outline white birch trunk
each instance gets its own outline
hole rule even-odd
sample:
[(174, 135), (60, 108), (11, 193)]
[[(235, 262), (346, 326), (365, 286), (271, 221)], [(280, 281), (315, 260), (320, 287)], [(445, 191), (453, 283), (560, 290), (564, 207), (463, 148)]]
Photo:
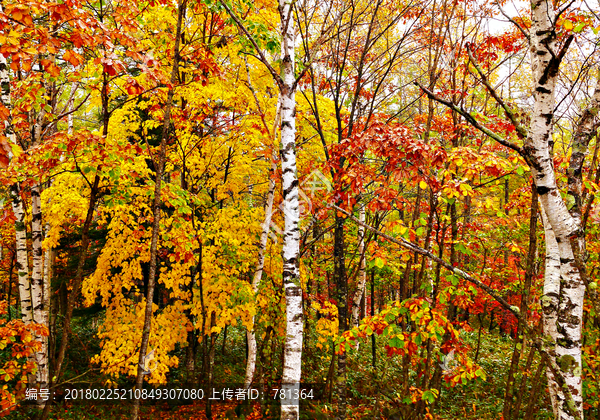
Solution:
[[(558, 246), (554, 234), (543, 209), (540, 209), (545, 233), (546, 252), (545, 261), (545, 271), (543, 293), (541, 300), (541, 305), (543, 313), (543, 333), (551, 342), (555, 343), (558, 336), (557, 325), (560, 289), (560, 258)], [(557, 396), (560, 391), (552, 370), (548, 366), (547, 374), (552, 407), (556, 418), (558, 415), (558, 400)]]
[[(259, 256), (257, 268), (253, 278), (252, 287), (254, 296), (258, 296), (257, 295), (263, 272), (265, 257), (273, 210), (274, 193), (276, 183), (271, 175), (275, 173), (276, 165), (272, 161), (272, 167), (269, 176), (269, 187), (267, 195), (267, 201), (265, 207), (265, 213), (260, 240)], [(252, 321), (253, 325), (252, 329), (247, 329), (248, 353), (245, 378), (245, 388), (248, 389), (252, 383), (256, 366), (257, 346), (256, 337), (254, 329), (254, 325), (255, 317), (253, 316)]]
[[(19, 183), (10, 186), (9, 190), (13, 212), (15, 217), (16, 266), (19, 284), (19, 292), (22, 321), (27, 324), (33, 321), (32, 299), (31, 294), (31, 287), (29, 279), (29, 270), (25, 218), (25, 212)], [(0, 71), (1, 99), (2, 103), (7, 109), (11, 109), (10, 81), (9, 70), (6, 58), (0, 53)], [(6, 136), (12, 144), (16, 144), (16, 139), (9, 120), (4, 122), (4, 128)], [(0, 3), (0, 12), (2, 12), (2, 7)], [(11, 159), (13, 154), (8, 154)]]
[[(359, 324), (360, 304), (362, 300), (367, 279), (366, 270), (365, 239), (365, 227), (359, 224), (358, 232), (359, 240), (358, 249), (359, 259), (360, 257), (359, 266), (357, 290), (354, 296), (352, 310), (352, 323), (353, 327), (357, 327)], [(365, 206), (362, 206), (359, 211), (359, 221), (364, 224), (365, 223), (366, 215)], [(359, 345), (357, 340), (356, 349), (358, 349)]]
[(29, 276), (28, 253), (26, 234), (25, 213), (23, 203), (20, 192), (19, 184), (15, 184), (10, 187), (10, 194), (12, 203), (12, 207), (15, 218), (16, 263), (19, 285), (19, 293), (22, 319), (25, 324), (30, 324), (33, 320), (33, 314), (31, 290), (31, 286)]
[(299, 223), (299, 200), (298, 181), (296, 172), (295, 133), (295, 89), (295, 39), (294, 20), (291, 0), (280, 0), (279, 5), (282, 39), (282, 74), (283, 82), (281, 88), (281, 158), (284, 221), (283, 256), (283, 281), (286, 303), (286, 337), (284, 345), (284, 363), (282, 379), (285, 397), (281, 402), (281, 420), (295, 420), (299, 418), (299, 400), (293, 398), (299, 388), (301, 376), (301, 364), (303, 333), (302, 293), (299, 269), (299, 244), (300, 240)]
[[(32, 219), (31, 226), (32, 230), (33, 262), (31, 280), (29, 276), (29, 269), (24, 207), (19, 185), (15, 184), (10, 187), (10, 193), (15, 221), (16, 258), (19, 282), (19, 291), (21, 303), (22, 319), (26, 323), (36, 322), (47, 326), (48, 322), (47, 309), (44, 304), (44, 285), (42, 275), (43, 258), (42, 245), (42, 220), (40, 194), (40, 189), (38, 184), (31, 187), (32, 207)], [(36, 381), (38, 386), (44, 387), (48, 381), (47, 350), (47, 336), (36, 336), (36, 340), (42, 343), (41, 349), (35, 355), (35, 360), (38, 367), (36, 375)], [(9, 109), (11, 105), (10, 90), (10, 81), (7, 63), (6, 59), (0, 54), (0, 79), (2, 87), (2, 104)], [(45, 116), (45, 112), (42, 107), (33, 127), (33, 144), (38, 145), (41, 139), (42, 122)], [(11, 143), (16, 144), (16, 139), (9, 121), (5, 121), (5, 132)]]
[[(42, 241), (43, 237), (42, 226), (42, 219), (40, 189), (38, 184), (31, 187), (32, 211), (32, 256), (33, 262), (31, 280), (31, 290), (34, 322), (47, 326), (48, 324), (48, 309), (45, 303), (48, 292), (45, 288), (43, 273), (43, 260)], [(48, 382), (48, 366), (47, 362), (48, 336), (37, 336), (36, 339), (41, 342), (40, 350), (36, 352), (36, 363), (38, 367), (36, 374), (36, 381), (40, 388), (45, 388)]]
[[(271, 166), (269, 174), (269, 188), (267, 194), (267, 199), (265, 205), (265, 217), (263, 222), (259, 247), (259, 255), (257, 267), (252, 283), (253, 293), (256, 298), (262, 277), (267, 244), (270, 231), (273, 211), (273, 205), (276, 183), (273, 177), (276, 172), (277, 168), (275, 161), (275, 156), (271, 157)], [(252, 330), (247, 330), (248, 355), (247, 359), (245, 379), (245, 389), (249, 388), (253, 380), (256, 367), (257, 348), (256, 335), (254, 330), (255, 316), (252, 316)], [(245, 62), (248, 86), (253, 96), (265, 129), (269, 130), (265, 118), (265, 114), (262, 109), (250, 76), (250, 70), (247, 59), (244, 57)], [(269, 132), (271, 144), (275, 144), (275, 138), (277, 131), (277, 126), (279, 123), (281, 99), (279, 96), (277, 104), (275, 115), (272, 128)], [(252, 188), (250, 187), (250, 196), (252, 202)]]
[[(43, 236), (43, 231), (41, 201), (41, 185), (37, 183), (31, 186), (31, 213), (32, 251), (31, 294), (33, 310), (33, 318), (34, 322), (48, 327), (48, 308), (45, 304), (46, 300), (46, 295), (50, 292), (44, 288), (43, 267), (44, 259), (42, 246)], [(39, 388), (46, 388), (48, 383), (48, 336), (37, 335), (35, 339), (41, 343), (40, 350), (36, 352), (35, 357), (37, 366), (36, 377), (36, 381)], [(46, 113), (42, 107), (37, 115), (33, 129), (33, 147), (41, 144), (43, 123)]]
[[(42, 304), (44, 309), (42, 323), (50, 329), (50, 315), (51, 301), (50, 297), (51, 293), (51, 282), (53, 275), (55, 252), (54, 248), (46, 250), (44, 257), (43, 286), (44, 291)], [(42, 346), (40, 350), (40, 356), (37, 361), (39, 366), (37, 381), (45, 387), (49, 384), (49, 336), (45, 336), (42, 341)], [(49, 227), (47, 224), (46, 229), (47, 234)]]
[[(565, 386), (570, 392), (563, 392), (555, 378), (550, 377), (549, 389), (556, 401), (557, 410), (556, 418), (562, 420), (582, 419), (581, 340), (581, 332), (585, 286), (575, 263), (570, 240), (572, 236), (581, 234), (579, 223), (570, 214), (556, 184), (552, 152), (552, 131), (555, 102), (555, 87), (560, 61), (554, 25), (555, 14), (553, 2), (547, 0), (536, 0), (531, 3), (532, 13), (532, 23), (530, 41), (535, 103), (529, 133), (524, 145), (524, 149), (530, 165), (542, 208), (556, 240), (556, 248), (550, 247), (553, 254), (551, 258), (555, 259), (555, 249), (558, 249), (560, 268), (560, 279), (559, 302), (556, 325), (557, 333), (555, 349), (555, 362), (560, 367)], [(552, 270), (551, 277), (546, 279), (555, 283), (555, 274)], [(556, 285), (552, 284), (547, 287), (550, 291)]]

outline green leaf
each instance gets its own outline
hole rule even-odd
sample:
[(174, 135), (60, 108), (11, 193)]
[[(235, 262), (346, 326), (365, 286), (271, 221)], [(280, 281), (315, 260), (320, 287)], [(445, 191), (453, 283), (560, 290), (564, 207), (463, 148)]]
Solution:
[(435, 396), (432, 391), (428, 390), (422, 393), (421, 399), (424, 401), (427, 401), (428, 403), (433, 404), (435, 401)]
[(580, 33), (584, 28), (586, 26), (584, 22), (581, 22), (577, 24), (573, 30), (573, 32), (578, 33)]
[(448, 279), (451, 283), (453, 286), (457, 286), (459, 281), (459, 278), (455, 275), (450, 275), (448, 278)]
[(471, 255), (471, 251), (467, 248), (462, 243), (458, 243), (456, 246), (456, 249), (462, 253), (466, 255)]

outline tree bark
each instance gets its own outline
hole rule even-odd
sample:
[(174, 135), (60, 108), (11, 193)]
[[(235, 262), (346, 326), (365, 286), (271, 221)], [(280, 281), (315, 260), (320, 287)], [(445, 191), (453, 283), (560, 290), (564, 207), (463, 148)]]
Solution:
[(10, 192), (12, 203), (12, 209), (15, 216), (16, 263), (18, 280), (21, 311), (21, 317), (24, 323), (29, 325), (33, 320), (33, 312), (31, 292), (31, 285), (29, 279), (29, 269), (25, 217), (25, 212), (22, 198), (21, 197), (21, 190), (19, 184), (13, 184), (10, 188)]
[[(273, 210), (273, 206), (275, 186), (275, 181), (272, 176), (276, 168), (273, 161), (271, 170), (269, 173), (269, 188), (267, 194), (267, 200), (265, 206), (265, 215), (262, 227), (257, 268), (253, 276), (252, 287), (254, 296), (258, 296), (257, 295), (263, 272), (265, 257)], [(249, 388), (253, 380), (256, 364), (257, 346), (254, 326), (251, 330), (247, 330), (248, 351), (244, 387)], [(254, 324), (255, 318), (253, 315), (252, 323)]]
[[(163, 123), (158, 162), (155, 161), (156, 176), (153, 205), (153, 219), (150, 252), (150, 263), (144, 322), (139, 353), (138, 368), (135, 389), (141, 391), (143, 384), (144, 369), (146, 354), (150, 335), (152, 318), (154, 294), (157, 270), (157, 248), (160, 231), (161, 199), (162, 180), (166, 159), (166, 148), (171, 122), (171, 110), (173, 105), (174, 91), (173, 87), (177, 81), (179, 72), (180, 50), (180, 43), (184, 16), (188, 0), (180, 0), (178, 4), (176, 33), (175, 34), (174, 58), (167, 97), (167, 102), (165, 106)], [(139, 399), (134, 399), (132, 410), (132, 420), (137, 420), (139, 412)]]
[(281, 161), (284, 221), (283, 260), (283, 281), (286, 303), (286, 337), (284, 345), (284, 363), (282, 380), (285, 396), (281, 403), (281, 420), (295, 420), (299, 418), (299, 400), (293, 398), (293, 394), (298, 390), (301, 377), (301, 364), (303, 332), (302, 292), (299, 269), (299, 246), (300, 242), (299, 221), (299, 200), (298, 181), (296, 172), (295, 115), (295, 94), (296, 90), (295, 71), (295, 35), (293, 11), (293, 2), (289, 0), (280, 0), (279, 7), (281, 22), (282, 46), (282, 83), (280, 87), (281, 103)]
[[(45, 287), (43, 275), (43, 258), (42, 241), (43, 237), (42, 226), (42, 218), (40, 188), (39, 184), (36, 184), (31, 187), (32, 215), (31, 227), (32, 235), (32, 256), (33, 262), (31, 280), (31, 288), (33, 308), (34, 321), (42, 325), (48, 326), (48, 307), (46, 304), (46, 298), (49, 292)], [(49, 372), (48, 371), (48, 335), (36, 337), (41, 342), (41, 346), (35, 355), (37, 368), (36, 375), (36, 382), (38, 387), (47, 389)]]
[[(29, 263), (27, 243), (27, 235), (25, 206), (21, 194), (21, 188), (18, 182), (9, 187), (9, 192), (13, 213), (15, 217), (15, 234), (16, 264), (19, 289), (19, 296), (21, 311), (21, 319), (26, 324), (34, 323), (34, 306), (32, 296), (32, 291), (29, 273)], [(1, 86), (0, 99), (2, 104), (6, 109), (10, 110), (12, 105), (11, 100), (10, 77), (8, 64), (4, 56), (0, 53), (0, 88)], [(4, 131), (10, 143), (17, 146), (17, 140), (9, 118), (4, 123)], [(29, 375), (28, 382), (30, 387), (35, 387), (35, 380), (33, 375)], [(27, 358), (32, 362), (37, 362), (37, 351), (36, 355)], [(13, 154), (9, 150), (9, 158), (13, 159)], [(0, 12), (4, 11), (0, 2)]]
[[(358, 229), (359, 245), (358, 243), (359, 266), (357, 291), (354, 296), (352, 310), (352, 323), (353, 327), (357, 327), (359, 324), (359, 314), (364, 294), (367, 278), (366, 268), (365, 235), (365, 226), (359, 225)], [(359, 208), (359, 221), (365, 224), (366, 212), (364, 205)], [(357, 340), (356, 348), (358, 349), (358, 342)]]
[(295, 25), (293, 13), (294, 3), (290, 0), (279, 0), (280, 30), (282, 39), (280, 73), (275, 70), (243, 23), (223, 0), (219, 0), (221, 4), (256, 50), (257, 57), (267, 68), (280, 89), (281, 113), (281, 162), (284, 223), (283, 255), (283, 284), (286, 302), (286, 337), (284, 345), (284, 363), (282, 379), (282, 385), (285, 395), (281, 402), (281, 420), (299, 419), (299, 399), (292, 398), (300, 383), (303, 334), (302, 290), (300, 281), (299, 258), (300, 233), (299, 228), (299, 195), (296, 169), (295, 114), (297, 81), (295, 77)]
[[(345, 261), (345, 249), (344, 226), (345, 219), (336, 212), (335, 218), (334, 241), (334, 270), (336, 282), (336, 294), (338, 313), (338, 335), (344, 333), (348, 328), (348, 310), (347, 306), (348, 294), (348, 288)], [(346, 366), (347, 356), (346, 352), (341, 352), (338, 357), (336, 384), (337, 398), (337, 405), (336, 420), (342, 420), (346, 418), (347, 404), (347, 391), (346, 387), (347, 377)]]
[[(554, 233), (547, 219), (545, 212), (542, 209), (542, 217), (545, 234), (546, 249), (545, 264), (545, 270), (543, 292), (541, 300), (541, 305), (543, 313), (543, 333), (545, 337), (549, 337), (555, 343), (558, 336), (557, 327), (557, 318), (560, 295), (560, 258), (558, 246)], [(556, 418), (558, 411), (558, 403), (557, 396), (560, 391), (558, 384), (550, 367), (547, 370), (548, 383), (553, 411)]]
[(534, 106), (529, 133), (525, 140), (523, 150), (531, 169), (544, 217), (544, 225), (548, 247), (547, 260), (548, 271), (545, 278), (544, 293), (545, 300), (542, 304), (546, 318), (553, 320), (556, 313), (556, 333), (552, 321), (546, 321), (544, 334), (550, 337), (555, 344), (554, 362), (560, 366), (564, 389), (558, 385), (559, 379), (553, 374), (548, 375), (549, 386), (555, 418), (562, 420), (582, 419), (581, 332), (585, 287), (579, 271), (576, 266), (570, 237), (582, 237), (579, 221), (572, 217), (557, 187), (552, 153), (553, 143), (552, 133), (555, 102), (555, 87), (560, 62), (572, 38), (567, 38), (559, 53), (554, 25), (555, 15), (554, 4), (548, 0), (537, 0), (531, 3), (532, 23), (530, 39), (530, 49), (534, 84)]

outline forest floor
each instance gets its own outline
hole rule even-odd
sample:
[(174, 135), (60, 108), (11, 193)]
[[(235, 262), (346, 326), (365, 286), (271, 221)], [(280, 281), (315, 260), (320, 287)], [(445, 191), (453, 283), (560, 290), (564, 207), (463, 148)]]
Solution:
[[(473, 381), (451, 388), (443, 386), (440, 397), (432, 414), (432, 420), (492, 420), (501, 419), (506, 377), (514, 345), (512, 339), (495, 331), (491, 333), (483, 330), (477, 361), (487, 374), (486, 381)], [(389, 395), (399, 395), (394, 387), (399, 373), (400, 360), (387, 357), (382, 346), (378, 346), (376, 369), (372, 367), (372, 349), (370, 343), (364, 343), (358, 352), (348, 358), (348, 419), (403, 419), (397, 414), (400, 400), (394, 401)], [(224, 344), (218, 343), (215, 361), (215, 380), (242, 380), (245, 355), (243, 340), (243, 330), (230, 329), (228, 341)], [(50, 420), (116, 420), (129, 418), (131, 404), (98, 405), (84, 403), (68, 404), (61, 402), (53, 410)], [(200, 400), (186, 405), (169, 405), (163, 402), (152, 405), (143, 405), (140, 410), (141, 419), (206, 420), (206, 400)], [(240, 406), (239, 401), (232, 401), (212, 403), (212, 419), (279, 419), (279, 407), (274, 403), (266, 406), (266, 414), (262, 415), (260, 404)], [(301, 420), (325, 420), (333, 418), (334, 406), (324, 398), (301, 404)], [(330, 358), (319, 359), (307, 353), (303, 370), (307, 380), (317, 384), (326, 377)], [(546, 420), (551, 418), (547, 395), (543, 390), (533, 404), (535, 420)], [(26, 407), (21, 407), (6, 418), (13, 420), (23, 420), (32, 418), (32, 411)], [(471, 348), (470, 358), (475, 359), (478, 334), (474, 331), (463, 335), (466, 342)], [(521, 366), (516, 377), (518, 381), (532, 373), (524, 370), (525, 355), (523, 351)], [(167, 387), (182, 380), (184, 372), (174, 371)], [(85, 331), (80, 331), (81, 343), (90, 343)], [(92, 383), (99, 384), (103, 377), (91, 378)], [(523, 407), (530, 403), (526, 395), (523, 399)], [(72, 365), (73, 374), (79, 373)], [(529, 383), (525, 389), (528, 394), (530, 388)], [(84, 359), (80, 366), (88, 365)], [(77, 360), (77, 356), (73, 353), (72, 360)], [(535, 360), (533, 367), (538, 366)]]

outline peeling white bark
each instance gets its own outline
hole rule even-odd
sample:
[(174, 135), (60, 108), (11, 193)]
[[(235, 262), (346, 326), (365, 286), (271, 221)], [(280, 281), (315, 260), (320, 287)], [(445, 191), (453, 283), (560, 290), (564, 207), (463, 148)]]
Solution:
[[(19, 286), (19, 293), (22, 318), (23, 322), (27, 324), (33, 322), (33, 315), (31, 291), (31, 287), (29, 279), (29, 271), (27, 241), (26, 237), (25, 212), (19, 183), (10, 186), (9, 191), (13, 212), (15, 217), (16, 264)], [(4, 106), (9, 109), (11, 108), (10, 83), (9, 68), (6, 58), (0, 53), (0, 74), (1, 94), (0, 98)], [(8, 120), (4, 122), (4, 128), (6, 136), (12, 144), (16, 144), (16, 137)], [(2, 12), (2, 7), (0, 3), (0, 12)], [(13, 158), (10, 152), (8, 157)]]
[(301, 364), (303, 333), (302, 291), (300, 282), (299, 263), (299, 245), (300, 241), (299, 220), (299, 195), (296, 169), (295, 136), (295, 90), (295, 36), (292, 0), (279, 0), (279, 10), (281, 19), (282, 47), (282, 84), (280, 88), (281, 102), (281, 160), (284, 222), (283, 257), (283, 281), (286, 303), (286, 337), (284, 345), (284, 363), (282, 381), (286, 396), (281, 402), (281, 420), (295, 420), (299, 418), (299, 400), (293, 398), (301, 379)]
[[(42, 221), (41, 202), (39, 185), (31, 186), (32, 214), (31, 230), (32, 232), (32, 256), (33, 262), (31, 280), (31, 292), (33, 308), (33, 314), (34, 322), (47, 326), (48, 324), (48, 309), (45, 303), (45, 296), (48, 292), (44, 287), (43, 271), (42, 230)], [(42, 342), (41, 348), (36, 353), (35, 357), (38, 368), (36, 374), (36, 382), (40, 388), (45, 388), (48, 382), (47, 336), (37, 336), (36, 339)]]
[[(25, 218), (25, 211), (19, 184), (10, 185), (10, 194), (15, 221), (16, 263), (18, 274), (22, 320), (27, 324), (33, 322), (48, 326), (48, 308), (45, 304), (44, 282), (42, 277), (43, 263), (42, 240), (42, 220), (39, 184), (33, 185), (31, 189), (32, 204), (31, 208), (32, 214), (32, 274), (30, 280)], [(36, 381), (38, 387), (45, 387), (48, 382), (47, 336), (36, 336), (36, 340), (40, 341), (42, 345), (40, 350), (36, 352), (34, 358), (37, 365)], [(1, 96), (2, 104), (10, 110), (11, 104), (9, 68), (5, 57), (0, 54), (0, 70)], [(33, 145), (39, 144), (41, 138), (42, 122), (45, 117), (45, 112), (42, 108), (37, 116), (33, 129)], [(4, 128), (6, 136), (12, 144), (17, 144), (15, 135), (10, 122), (5, 120)], [(0, 13), (2, 9), (0, 4)]]
[[(552, 154), (553, 142), (552, 135), (555, 101), (555, 85), (561, 57), (559, 52), (554, 25), (555, 14), (553, 2), (546, 0), (536, 0), (531, 3), (532, 23), (530, 39), (532, 69), (535, 86), (534, 93), (535, 102), (529, 133), (523, 148), (532, 171), (541, 206), (545, 215), (544, 221), (547, 237), (547, 267), (551, 272), (546, 274), (544, 290), (544, 305), (549, 305), (547, 312), (554, 312), (555, 298), (551, 294), (556, 293), (556, 256), (560, 267), (560, 275), (556, 316), (555, 362), (560, 367), (562, 378), (569, 393), (563, 391), (554, 375), (549, 375), (549, 389), (556, 412), (555, 417), (561, 420), (583, 419), (581, 367), (581, 333), (583, 309), (583, 300), (585, 289), (580, 273), (576, 266), (570, 237), (582, 235), (578, 221), (571, 216), (557, 187)], [(549, 334), (553, 333), (552, 326), (546, 324), (552, 323), (552, 313), (544, 324)]]
[[(41, 188), (40, 184), (34, 184), (31, 188), (31, 208), (32, 256), (31, 289), (31, 294), (33, 310), (33, 318), (34, 322), (48, 327), (48, 306), (45, 305), (46, 300), (45, 296), (50, 292), (45, 287), (43, 275), (43, 261), (44, 263), (42, 244), (43, 236), (41, 198)], [(37, 335), (35, 339), (41, 342), (40, 350), (36, 352), (35, 357), (37, 366), (36, 377), (37, 386), (41, 388), (46, 388), (48, 383), (49, 376), (48, 367), (48, 336)], [(42, 134), (43, 122), (46, 116), (43, 106), (36, 118), (33, 130), (33, 145), (36, 146), (40, 144), (42, 140)]]
[[(359, 266), (357, 290), (354, 296), (352, 310), (352, 326), (357, 327), (359, 323), (360, 304), (362, 300), (364, 293), (367, 278), (366, 267), (365, 244), (365, 227), (360, 224), (358, 229), (359, 245), (358, 243)], [(362, 206), (359, 211), (359, 221), (364, 224), (366, 216), (365, 206)], [(355, 347), (358, 349), (358, 340)]]
[(22, 319), (25, 324), (30, 324), (33, 320), (33, 312), (31, 290), (31, 286), (29, 278), (28, 252), (26, 234), (25, 213), (23, 203), (20, 192), (19, 184), (15, 184), (10, 187), (10, 193), (13, 212), (15, 216), (16, 263), (19, 286), (19, 293)]
[[(558, 337), (557, 326), (558, 313), (560, 289), (560, 259), (558, 245), (550, 224), (542, 207), (541, 210), (542, 218), (545, 234), (546, 249), (545, 264), (545, 273), (543, 290), (543, 294), (541, 300), (541, 305), (543, 313), (543, 333), (551, 342), (555, 343)], [(551, 369), (547, 368), (547, 374), (550, 391), (551, 402), (555, 418), (558, 416), (558, 400), (557, 396), (560, 392), (560, 388), (557, 383)]]
[[(257, 268), (254, 275), (252, 286), (254, 296), (257, 296), (258, 290), (262, 277), (264, 266), (265, 257), (273, 211), (274, 194), (276, 183), (271, 175), (275, 173), (276, 165), (272, 161), (272, 167), (269, 173), (269, 188), (267, 194), (267, 201), (265, 205), (265, 213), (260, 240), (259, 256), (258, 261)], [(256, 365), (257, 346), (254, 328), (247, 330), (248, 351), (248, 355), (246, 367), (245, 382), (245, 389), (249, 388), (252, 382), (254, 376)], [(252, 317), (252, 322), (254, 326), (255, 317)]]

